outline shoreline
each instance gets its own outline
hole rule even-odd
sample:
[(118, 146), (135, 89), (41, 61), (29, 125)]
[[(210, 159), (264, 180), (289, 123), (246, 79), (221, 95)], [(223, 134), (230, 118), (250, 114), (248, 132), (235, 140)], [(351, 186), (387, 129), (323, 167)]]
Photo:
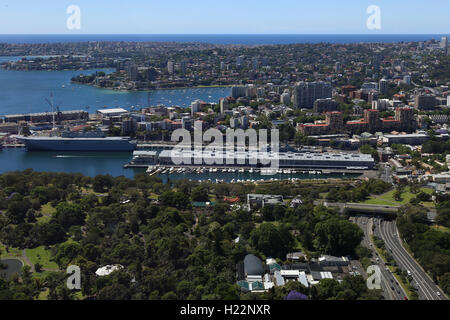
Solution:
[(82, 85), (90, 87), (93, 87), (97, 89), (101, 89), (116, 92), (120, 92), (125, 93), (130, 92), (148, 92), (152, 91), (173, 90), (178, 90), (199, 89), (220, 88), (230, 88), (234, 86), (235, 85), (222, 85), (202, 86), (180, 87), (159, 88), (151, 89), (134, 89), (130, 90), (124, 89), (118, 89), (106, 87), (102, 87), (95, 85), (82, 83), (74, 81), (71, 81), (72, 84)]

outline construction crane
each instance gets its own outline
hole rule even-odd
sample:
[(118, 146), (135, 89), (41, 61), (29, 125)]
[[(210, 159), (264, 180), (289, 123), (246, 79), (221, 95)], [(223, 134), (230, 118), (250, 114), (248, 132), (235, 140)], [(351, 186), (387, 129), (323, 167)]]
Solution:
[[(52, 129), (53, 131), (56, 130), (55, 119), (55, 110), (53, 102), (53, 95), (51, 92), (50, 99), (50, 100), (46, 98), (45, 97), (45, 101), (50, 105), (52, 112), (52, 121), (53, 125)], [(58, 111), (59, 113), (59, 107), (57, 107)]]

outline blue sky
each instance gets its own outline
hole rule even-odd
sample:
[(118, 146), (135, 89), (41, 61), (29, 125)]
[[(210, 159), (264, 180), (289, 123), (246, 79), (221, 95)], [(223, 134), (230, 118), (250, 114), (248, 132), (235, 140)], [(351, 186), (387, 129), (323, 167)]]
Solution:
[[(37, 1), (23, 0), (0, 0), (0, 34), (140, 34), (322, 34), (368, 34), (372, 33), (393, 34), (433, 34), (450, 33), (450, 1), (446, 0), (330, 0), (221, 0), (120, 0), (41, 0)], [(66, 23), (69, 16), (65, 11), (69, 5), (78, 5), (81, 10), (81, 30), (67, 30)], [(381, 10), (381, 30), (369, 30), (366, 26), (368, 15), (365, 10), (371, 5), (378, 5)]]

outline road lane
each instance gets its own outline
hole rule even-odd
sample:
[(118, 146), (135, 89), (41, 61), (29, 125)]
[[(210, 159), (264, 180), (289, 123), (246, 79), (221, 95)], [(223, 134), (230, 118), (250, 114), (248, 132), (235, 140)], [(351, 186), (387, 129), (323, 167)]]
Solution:
[[(438, 286), (437, 287), (420, 266), (409, 254), (403, 246), (399, 237), (398, 236), (398, 231), (394, 223), (390, 221), (378, 221), (378, 225), (380, 229), (381, 237), (385, 242), (387, 247), (391, 252), (394, 258), (402, 269), (410, 271), (416, 284), (418, 289), (419, 297), (428, 300), (439, 300), (446, 299), (445, 296)], [(442, 292), (440, 296), (435, 293), (438, 291)]]

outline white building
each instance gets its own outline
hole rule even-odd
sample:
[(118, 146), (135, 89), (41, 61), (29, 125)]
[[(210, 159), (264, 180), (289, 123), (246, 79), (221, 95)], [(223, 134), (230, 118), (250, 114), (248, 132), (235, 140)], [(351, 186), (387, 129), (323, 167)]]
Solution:
[(195, 100), (195, 101), (191, 103), (191, 114), (193, 117), (194, 113), (195, 113), (200, 111), (201, 103), (201, 101), (199, 100)]
[(112, 117), (124, 115), (124, 114), (128, 114), (128, 111), (122, 108), (114, 108), (110, 109), (105, 109), (97, 110), (97, 114), (99, 114), (103, 117)]
[(107, 265), (96, 270), (98, 271), (95, 272), (97, 276), (106, 276), (112, 273), (113, 272), (125, 268), (121, 265), (117, 264), (118, 265)]

